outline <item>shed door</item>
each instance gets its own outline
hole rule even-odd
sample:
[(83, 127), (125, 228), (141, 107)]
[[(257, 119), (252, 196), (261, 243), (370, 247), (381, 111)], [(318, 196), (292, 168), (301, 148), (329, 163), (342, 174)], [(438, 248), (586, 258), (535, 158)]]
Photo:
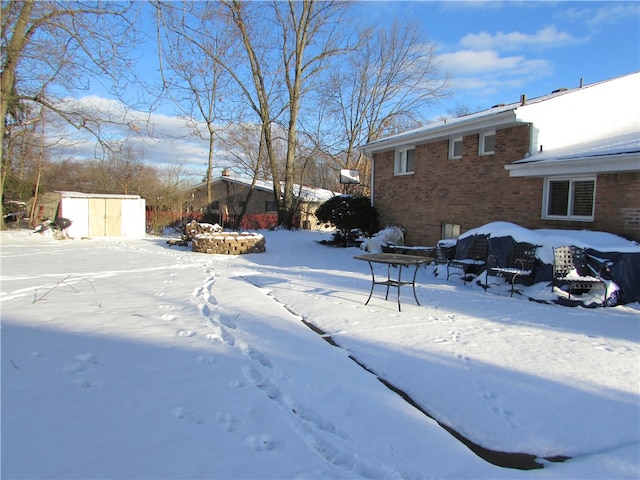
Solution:
[(120, 199), (101, 199), (91, 198), (89, 201), (89, 236), (121, 236), (122, 208)]

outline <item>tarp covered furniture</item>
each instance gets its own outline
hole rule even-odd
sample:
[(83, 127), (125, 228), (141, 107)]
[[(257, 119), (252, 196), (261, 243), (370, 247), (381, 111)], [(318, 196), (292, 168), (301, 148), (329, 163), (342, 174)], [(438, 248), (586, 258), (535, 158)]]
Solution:
[(579, 291), (586, 291), (594, 289), (603, 290), (603, 306), (606, 305), (607, 297), (607, 286), (602, 277), (602, 272), (608, 269), (608, 263), (600, 263), (596, 269), (589, 265), (587, 261), (587, 253), (586, 249), (573, 246), (553, 247), (554, 256), (553, 275), (551, 285), (552, 292), (555, 287), (565, 287), (568, 292), (568, 299), (570, 302), (572, 292)]

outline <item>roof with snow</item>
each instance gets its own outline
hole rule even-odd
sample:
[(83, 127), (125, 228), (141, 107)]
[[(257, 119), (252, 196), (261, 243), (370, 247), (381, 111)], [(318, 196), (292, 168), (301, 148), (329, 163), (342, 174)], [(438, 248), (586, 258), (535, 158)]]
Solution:
[(404, 146), (512, 126), (527, 124), (533, 125), (529, 151), (526, 157), (506, 166), (511, 176), (532, 176), (553, 174), (640, 171), (640, 72), (631, 74), (593, 84), (572, 89), (561, 89), (545, 96), (529, 99), (523, 95), (519, 101), (505, 105), (499, 105), (470, 115), (449, 119), (371, 142), (362, 147), (363, 151), (370, 154)]
[[(296, 196), (308, 202), (323, 202), (341, 194), (341, 193), (319, 188), (309, 187), (297, 184), (294, 184), (293, 189)], [(212, 179), (212, 183), (229, 182), (249, 187), (253, 184), (253, 179), (249, 177), (238, 175), (222, 175)], [(254, 186), (255, 189), (267, 192), (273, 192), (273, 183), (269, 180), (257, 180)], [(206, 186), (205, 182), (194, 187), (196, 189)]]
[(109, 194), (87, 193), (71, 191), (55, 191), (56, 194), (58, 194), (63, 198), (97, 198), (120, 199), (141, 199), (140, 195), (128, 194)]

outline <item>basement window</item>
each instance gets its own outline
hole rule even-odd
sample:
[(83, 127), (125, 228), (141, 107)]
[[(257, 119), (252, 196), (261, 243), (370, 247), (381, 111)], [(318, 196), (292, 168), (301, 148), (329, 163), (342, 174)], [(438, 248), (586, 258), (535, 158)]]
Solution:
[(460, 226), (461, 225), (457, 224), (441, 223), (441, 239), (455, 239), (459, 237), (460, 233)]
[(582, 221), (594, 221), (595, 192), (595, 185), (596, 181), (595, 177), (583, 177), (561, 178), (556, 177), (545, 179), (545, 185), (543, 211), (543, 218)]

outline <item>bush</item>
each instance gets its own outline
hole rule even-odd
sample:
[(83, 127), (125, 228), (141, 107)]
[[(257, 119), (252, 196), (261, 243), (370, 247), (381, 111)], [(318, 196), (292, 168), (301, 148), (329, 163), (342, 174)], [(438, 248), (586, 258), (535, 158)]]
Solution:
[(350, 231), (358, 229), (369, 236), (378, 230), (378, 214), (376, 209), (371, 204), (369, 198), (360, 196), (351, 196), (344, 195), (331, 198), (319, 206), (315, 213), (316, 216), (319, 221), (329, 223), (335, 226), (341, 233), (346, 240)]

